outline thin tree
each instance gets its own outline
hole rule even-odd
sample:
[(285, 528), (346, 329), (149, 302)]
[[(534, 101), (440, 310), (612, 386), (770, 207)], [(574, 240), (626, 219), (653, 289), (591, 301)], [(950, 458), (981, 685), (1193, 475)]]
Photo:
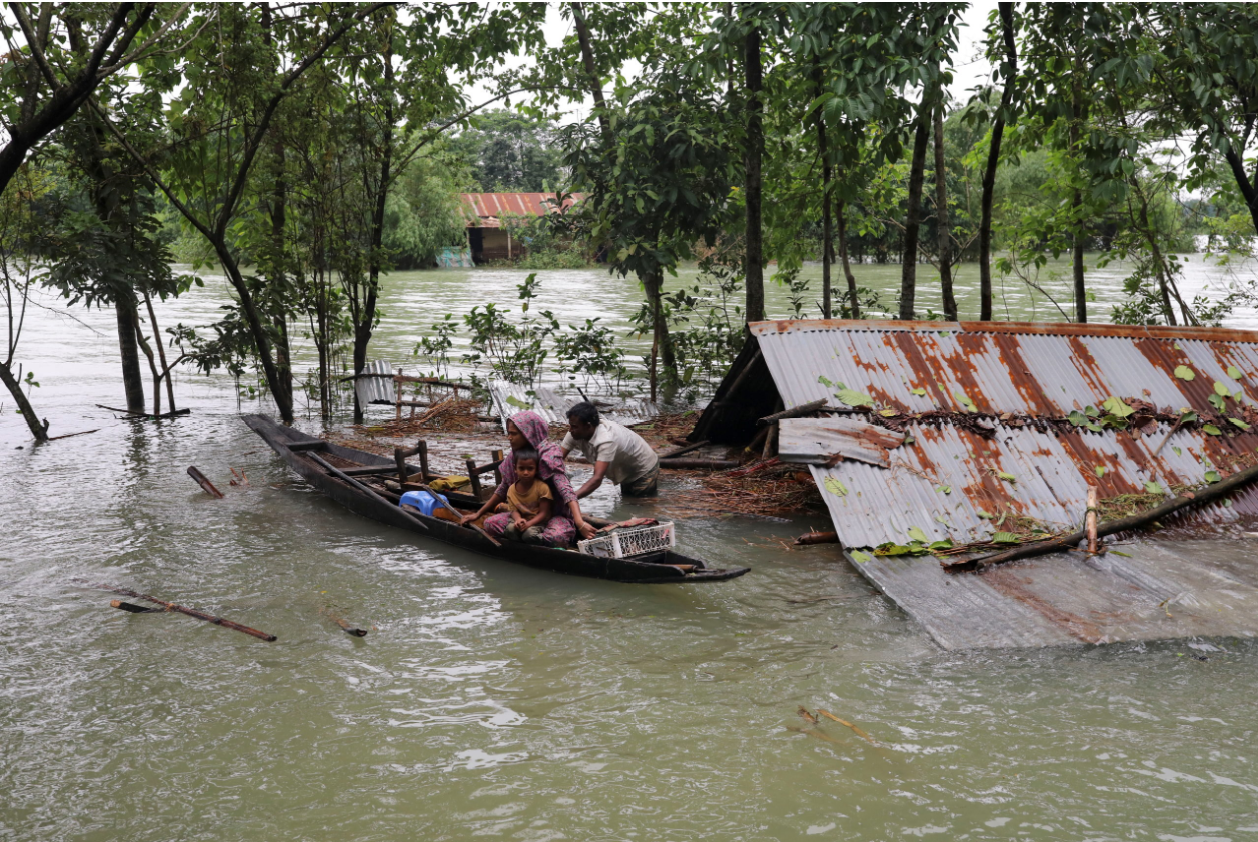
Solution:
[(980, 254), (979, 259), (980, 281), (980, 320), (987, 321), (992, 320), (991, 235), (992, 210), (995, 179), (1000, 156), (1003, 133), (1013, 100), (1017, 74), (1017, 60), (1014, 36), (1013, 3), (1001, 2), (998, 6), (1005, 56), (1000, 72), (1005, 84), (1004, 89), (992, 128), (988, 158), (981, 188)]
[(744, 57), (746, 128), (745, 173), (744, 196), (746, 218), (745, 239), (746, 318), (749, 323), (765, 319), (763, 263), (762, 200), (762, 168), (764, 152), (762, 40), (761, 32), (758, 21), (752, 20), (744, 37)]
[(944, 103), (941, 101), (935, 111), (934, 122), (934, 152), (936, 191), (936, 210), (938, 234), (938, 256), (942, 297), (945, 318), (955, 322), (959, 317), (953, 287), (951, 237), (946, 180), (944, 134)]

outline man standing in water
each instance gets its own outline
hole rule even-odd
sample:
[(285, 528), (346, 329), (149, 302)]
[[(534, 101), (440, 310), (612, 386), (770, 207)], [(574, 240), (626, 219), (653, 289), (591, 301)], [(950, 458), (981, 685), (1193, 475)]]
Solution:
[(575, 449), (594, 466), (594, 474), (577, 492), (578, 499), (586, 497), (602, 484), (604, 478), (620, 485), (623, 496), (655, 496), (660, 467), (658, 457), (651, 446), (638, 434), (614, 422), (600, 418), (597, 408), (589, 402), (580, 402), (569, 408), (567, 415), (570, 430), (561, 443), (564, 455)]

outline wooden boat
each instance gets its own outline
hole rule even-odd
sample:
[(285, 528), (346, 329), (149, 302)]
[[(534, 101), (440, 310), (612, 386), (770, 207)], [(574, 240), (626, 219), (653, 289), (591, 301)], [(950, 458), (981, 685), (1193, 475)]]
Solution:
[[(398, 495), (384, 486), (385, 475), (397, 473), (394, 463), (385, 457), (337, 445), (283, 426), (266, 415), (247, 415), (243, 419), (290, 467), (321, 492), (357, 514), (489, 557), (551, 571), (629, 583), (684, 583), (726, 581), (747, 573), (749, 568), (712, 569), (701, 560), (670, 550), (622, 559), (597, 557), (570, 550), (503, 541), (496, 544), (482, 532), (398, 506)], [(445, 495), (454, 506), (475, 512), (481, 501), (470, 495), (453, 493)], [(365, 471), (373, 466), (381, 470), (377, 476)]]

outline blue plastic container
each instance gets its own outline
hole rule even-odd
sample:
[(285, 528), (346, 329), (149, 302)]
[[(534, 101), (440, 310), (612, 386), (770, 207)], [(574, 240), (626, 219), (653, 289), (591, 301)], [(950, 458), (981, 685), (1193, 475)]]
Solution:
[(401, 497), (399, 503), (411, 506), (421, 511), (424, 515), (431, 516), (434, 510), (440, 506), (450, 509), (449, 501), (443, 495), (435, 495), (425, 491), (407, 491)]

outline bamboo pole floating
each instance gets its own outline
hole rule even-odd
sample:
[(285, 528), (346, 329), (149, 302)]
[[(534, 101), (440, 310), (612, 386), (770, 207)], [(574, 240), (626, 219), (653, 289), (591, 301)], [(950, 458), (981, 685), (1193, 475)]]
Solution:
[[(1258, 466), (1254, 466), (1198, 491), (1186, 493), (1143, 513), (1098, 524), (1097, 529), (1098, 538), (1122, 532), (1136, 530), (1191, 506), (1206, 504), (1222, 498), (1258, 478)], [(955, 573), (966, 571), (981, 572), (988, 567), (1013, 561), (1068, 550), (1087, 538), (1086, 529), (1064, 536), (973, 559), (941, 562), (946, 571)]]
[(276, 636), (218, 617), (173, 603), (157, 599), (149, 595), (137, 592), (129, 589), (116, 587), (104, 584), (80, 582), (91, 587), (129, 597), (153, 603), (171, 611), (230, 629), (238, 631), (268, 642), (277, 640)]
[(1098, 551), (1097, 518), (1098, 495), (1095, 486), (1090, 486), (1087, 495), (1087, 508), (1085, 518), (1085, 530), (1087, 537), (1089, 555), (1095, 555)]
[(187, 470), (187, 474), (197, 482), (205, 492), (218, 499), (223, 499), (224, 495), (215, 487), (207, 477), (194, 466), (190, 466)]

